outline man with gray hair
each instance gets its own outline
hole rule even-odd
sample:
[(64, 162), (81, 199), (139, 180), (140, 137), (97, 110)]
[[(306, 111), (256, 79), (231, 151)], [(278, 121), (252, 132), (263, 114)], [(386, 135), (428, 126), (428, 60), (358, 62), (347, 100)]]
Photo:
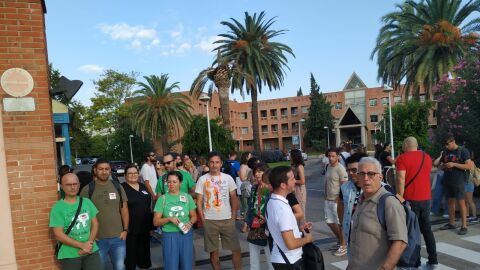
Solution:
[(416, 137), (407, 137), (404, 141), (402, 146), (404, 153), (399, 156), (396, 161), (396, 169), (397, 173), (396, 182), (396, 192), (410, 203), (411, 209), (417, 216), (421, 232), (425, 241), (428, 255), (427, 266), (434, 266), (438, 265), (436, 246), (434, 235), (431, 229), (430, 219), (431, 201), (431, 192), (430, 175), (432, 167), (432, 159), (427, 153), (418, 150), (418, 145)]
[(360, 269), (394, 269), (403, 252), (407, 246), (408, 240), (408, 233), (406, 223), (406, 214), (404, 209), (400, 202), (392, 196), (388, 196), (385, 200), (385, 226), (382, 225), (378, 219), (377, 212), (377, 205), (381, 197), (389, 192), (381, 185), (382, 178), (381, 165), (376, 159), (369, 157), (365, 157), (360, 160), (357, 175), (358, 180), (363, 192), (361, 199), (352, 218), (350, 238), (350, 243), (349, 264), (347, 269), (351, 270)]

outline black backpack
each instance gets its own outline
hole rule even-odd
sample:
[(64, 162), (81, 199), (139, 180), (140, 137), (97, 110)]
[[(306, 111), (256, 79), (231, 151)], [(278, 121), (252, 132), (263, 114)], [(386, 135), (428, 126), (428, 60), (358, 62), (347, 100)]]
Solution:
[[(112, 177), (112, 182), (119, 195), (120, 199), (120, 206), (122, 209), (123, 205), (123, 199), (121, 191), (120, 184), (117, 178), (116, 177)], [(96, 185), (95, 181), (93, 181), (88, 184), (89, 191), (88, 194), (89, 195), (89, 199), (91, 199)]]
[(228, 160), (224, 162), (221, 169), (222, 172), (229, 175), (235, 180), (238, 175), (233, 165), (232, 164), (233, 161)]

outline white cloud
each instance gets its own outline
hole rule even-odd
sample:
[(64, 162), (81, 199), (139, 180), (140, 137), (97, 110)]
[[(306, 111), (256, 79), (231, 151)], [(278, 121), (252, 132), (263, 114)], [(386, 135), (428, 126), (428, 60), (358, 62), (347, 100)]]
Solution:
[(201, 39), (201, 41), (194, 46), (199, 49), (206, 52), (210, 52), (219, 45), (217, 44), (213, 44), (215, 41), (220, 40), (221, 37), (217, 36), (212, 36), (205, 38)]
[(78, 67), (78, 70), (85, 73), (101, 73), (104, 69), (104, 68), (98, 65), (94, 64), (89, 64)]
[(169, 45), (165, 46), (163, 51), (161, 53), (162, 56), (169, 56), (182, 55), (189, 51), (192, 47), (191, 43), (187, 42), (184, 42), (180, 44), (176, 43), (170, 43)]
[(175, 39), (176, 38), (180, 38), (182, 34), (180, 31), (172, 31), (170, 34), (171, 37)]
[(154, 28), (145, 28), (143, 25), (131, 26), (125, 23), (120, 23), (111, 25), (103, 24), (98, 25), (98, 29), (105, 34), (109, 35), (112, 40), (119, 40), (130, 41), (130, 46), (135, 49), (139, 50), (143, 48), (143, 41), (150, 41), (148, 45), (144, 47), (148, 49), (154, 45), (158, 45), (159, 41), (158, 37), (157, 32)]
[(131, 44), (132, 48), (137, 49), (141, 49), (142, 47), (142, 42), (140, 40), (136, 39), (132, 41)]

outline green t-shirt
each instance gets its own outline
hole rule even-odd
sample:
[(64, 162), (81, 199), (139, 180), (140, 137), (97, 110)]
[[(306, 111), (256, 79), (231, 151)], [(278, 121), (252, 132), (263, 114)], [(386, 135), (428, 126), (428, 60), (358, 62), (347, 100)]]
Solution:
[[(97, 216), (98, 210), (90, 200), (84, 197), (80, 212), (75, 224), (68, 235), (71, 238), (80, 242), (87, 242), (90, 236), (91, 224), (91, 219)], [(49, 227), (62, 227), (66, 231), (74, 218), (79, 204), (79, 197), (77, 196), (77, 201), (73, 204), (66, 203), (63, 199), (56, 202), (50, 212), (50, 218)], [(76, 258), (80, 257), (78, 248), (62, 244), (58, 254), (58, 259), (71, 258)], [(97, 244), (94, 241), (93, 252), (98, 250)]]
[[(183, 179), (180, 186), (180, 192), (186, 193), (190, 193), (190, 190), (195, 186), (195, 182), (193, 180), (191, 176), (188, 172), (181, 170), (178, 171), (182, 174)], [(164, 176), (159, 177), (159, 181), (158, 181), (156, 186), (155, 193), (160, 195), (164, 194), (168, 192), (168, 187), (166, 182), (166, 178), (167, 174), (162, 175)], [(162, 189), (162, 185), (163, 183), (163, 187)]]
[[(192, 197), (188, 194), (181, 191), (179, 195), (172, 195), (167, 193), (159, 197), (154, 208), (154, 212), (158, 212), (162, 213), (162, 218), (176, 216), (181, 222), (185, 224), (189, 222), (190, 218), (190, 211), (197, 208), (195, 204)], [(174, 224), (169, 222), (162, 226), (162, 230), (166, 232), (180, 232), (180, 229)]]

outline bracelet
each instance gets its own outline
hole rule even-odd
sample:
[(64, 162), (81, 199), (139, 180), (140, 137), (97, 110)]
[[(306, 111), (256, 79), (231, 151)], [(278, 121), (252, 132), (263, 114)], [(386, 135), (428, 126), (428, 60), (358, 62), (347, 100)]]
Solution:
[(124, 227), (123, 232), (127, 232), (128, 234), (129, 231), (127, 227), (127, 229), (125, 228)]

